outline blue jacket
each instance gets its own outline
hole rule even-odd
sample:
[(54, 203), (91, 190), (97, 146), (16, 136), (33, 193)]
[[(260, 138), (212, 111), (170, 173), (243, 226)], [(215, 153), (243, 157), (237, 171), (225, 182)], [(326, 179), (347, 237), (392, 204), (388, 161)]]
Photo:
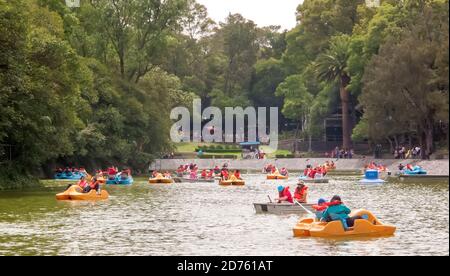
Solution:
[(351, 211), (349, 208), (342, 204), (338, 205), (330, 206), (323, 212), (322, 217), (322, 219), (327, 220), (329, 219), (334, 220), (342, 220), (348, 218)]

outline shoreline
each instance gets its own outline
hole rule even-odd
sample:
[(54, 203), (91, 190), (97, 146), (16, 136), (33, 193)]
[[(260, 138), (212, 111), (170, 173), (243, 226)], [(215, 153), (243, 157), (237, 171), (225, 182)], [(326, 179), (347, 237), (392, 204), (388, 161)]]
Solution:
[(181, 165), (192, 163), (197, 164), (200, 169), (211, 169), (216, 165), (221, 166), (226, 163), (230, 169), (237, 169), (251, 171), (261, 171), (265, 164), (273, 164), (279, 167), (284, 167), (291, 171), (303, 171), (307, 164), (315, 165), (319, 165), (323, 164), (327, 161), (335, 161), (337, 171), (351, 171), (362, 170), (366, 164), (373, 161), (384, 165), (392, 172), (397, 172), (399, 163), (406, 164), (418, 165), (426, 169), (429, 175), (440, 175), (449, 176), (449, 159), (435, 160), (429, 160), (407, 159), (402, 160), (396, 159), (377, 159), (371, 158), (345, 159), (309, 158), (293, 158), (291, 159), (274, 159), (252, 160), (215, 159), (159, 159), (154, 161), (149, 168), (151, 170), (175, 170)]

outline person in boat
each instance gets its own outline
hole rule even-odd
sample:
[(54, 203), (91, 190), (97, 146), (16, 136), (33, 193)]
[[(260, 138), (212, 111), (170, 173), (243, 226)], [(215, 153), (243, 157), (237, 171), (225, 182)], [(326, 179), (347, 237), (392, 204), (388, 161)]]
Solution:
[(294, 193), (294, 199), (295, 199), (300, 203), (307, 203), (307, 192), (308, 188), (304, 183), (303, 181), (300, 181), (298, 184), (296, 189)]
[(238, 180), (242, 180), (242, 179), (241, 175), (240, 170), (235, 170), (233, 174), (236, 179)]
[(193, 169), (195, 170), (191, 170), (190, 175), (190, 179), (194, 180), (198, 179), (197, 170)]
[(274, 199), (279, 203), (283, 203), (285, 202), (294, 204), (293, 198), (288, 186), (286, 187), (282, 186), (278, 186), (277, 191), (278, 189), (279, 194), (278, 198)]
[(314, 179), (316, 177), (317, 171), (315, 168), (313, 169), (311, 169), (308, 174), (308, 178)]
[(338, 195), (333, 196), (333, 197), (328, 205), (328, 208), (322, 213), (321, 221), (331, 222), (332, 221), (341, 221), (345, 230), (348, 230), (349, 227), (353, 227), (355, 220), (359, 219), (363, 219), (363, 217), (359, 216), (350, 217), (349, 215), (351, 211), (348, 207), (344, 205), (341, 199)]
[(400, 171), (403, 171), (405, 167), (401, 162), (398, 167), (399, 172)]
[(224, 181), (228, 180), (229, 176), (229, 173), (227, 169), (222, 169), (220, 176), (222, 181)]
[(283, 167), (280, 172), (281, 175), (284, 176), (288, 176), (288, 170), (287, 169)]
[(331, 167), (329, 168), (333, 169), (337, 168), (336, 167), (335, 163), (333, 162), (335, 161), (331, 161)]
[(220, 174), (221, 170), (220, 170), (219, 166), (216, 165), (213, 170), (214, 174), (218, 174), (216, 175)]
[(172, 177), (170, 173), (171, 172), (166, 171), (164, 174), (164, 177), (168, 179), (171, 179)]
[(328, 207), (327, 201), (325, 199), (321, 198), (320, 200), (319, 198), (317, 205), (313, 205), (312, 207), (316, 212), (316, 217), (317, 219), (321, 219), (323, 215), (323, 213)]
[(109, 167), (108, 170), (108, 177), (110, 180), (114, 180), (116, 175), (118, 171), (113, 167)]
[(158, 174), (159, 174), (157, 170), (155, 170), (154, 172), (153, 170), (152, 177), (155, 178), (156, 178)]
[(203, 169), (201, 173), (201, 177), (202, 179), (206, 179), (207, 177), (207, 170), (205, 169)]
[(98, 181), (96, 177), (94, 177), (90, 183), (84, 188), (83, 193), (88, 193), (92, 190), (96, 190), (97, 194), (100, 194), (101, 190), (100, 182)]
[(120, 178), (123, 179), (123, 180), (128, 178), (129, 176), (129, 174), (127, 170), (123, 170), (120, 174)]
[(214, 170), (209, 170), (206, 176), (206, 179), (212, 179), (214, 176)]

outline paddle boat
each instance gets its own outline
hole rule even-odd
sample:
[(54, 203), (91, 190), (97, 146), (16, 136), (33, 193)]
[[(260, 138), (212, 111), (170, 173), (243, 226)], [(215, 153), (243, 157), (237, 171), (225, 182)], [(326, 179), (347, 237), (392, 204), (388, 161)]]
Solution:
[(314, 237), (329, 238), (352, 237), (373, 237), (392, 236), (396, 230), (396, 226), (386, 225), (381, 222), (370, 212), (366, 210), (356, 210), (349, 215), (352, 216), (359, 216), (368, 218), (356, 220), (354, 226), (346, 230), (345, 230), (341, 221), (321, 222), (313, 218), (305, 218), (299, 221), (293, 230), (294, 236), (297, 237)]
[(175, 182), (173, 178), (164, 177), (162, 174), (158, 174), (156, 177), (152, 178), (149, 179), (149, 184), (171, 184)]
[(379, 171), (377, 170), (366, 170), (365, 175), (363, 179), (358, 182), (361, 184), (382, 184), (386, 182), (385, 180), (379, 178)]
[(215, 181), (215, 179), (213, 178), (200, 178), (196, 179), (186, 178), (179, 178), (180, 182), (191, 183), (214, 183)]
[(106, 180), (106, 184), (109, 185), (129, 185), (133, 184), (134, 180), (132, 176), (129, 175), (129, 176), (124, 177), (120, 175), (117, 175), (114, 179), (110, 179)]
[(408, 175), (427, 175), (427, 171), (422, 168), (423, 167), (418, 166), (414, 166), (412, 170), (406, 169), (404, 169), (401, 173), (401, 174)]
[(288, 175), (274, 174), (268, 174), (267, 176), (267, 180), (286, 180), (290, 177)]
[(219, 185), (224, 186), (243, 186), (245, 185), (245, 181), (241, 179), (238, 179), (234, 176), (230, 176), (232, 177), (228, 180), (219, 180)]
[(307, 213), (306, 209), (312, 212), (314, 212), (312, 208), (313, 204), (309, 204), (303, 203), (301, 204), (302, 206), (296, 204), (286, 203), (254, 203), (254, 208), (256, 212), (256, 214), (271, 214), (280, 215), (297, 214), (301, 215)]
[(329, 179), (327, 179), (322, 177), (310, 178), (306, 176), (301, 176), (300, 175), (299, 180), (303, 181), (303, 182), (308, 184), (313, 183), (329, 183)]
[(82, 188), (77, 185), (72, 185), (69, 189), (62, 193), (60, 193), (56, 195), (56, 199), (61, 201), (64, 200), (104, 200), (109, 198), (109, 193), (105, 190), (101, 190), (101, 194), (97, 194), (97, 191), (93, 190), (92, 190), (88, 193), (83, 193), (83, 192)]
[(80, 180), (82, 176), (87, 176), (87, 174), (79, 172), (64, 172), (60, 173), (56, 173), (54, 177), (55, 177), (56, 180)]

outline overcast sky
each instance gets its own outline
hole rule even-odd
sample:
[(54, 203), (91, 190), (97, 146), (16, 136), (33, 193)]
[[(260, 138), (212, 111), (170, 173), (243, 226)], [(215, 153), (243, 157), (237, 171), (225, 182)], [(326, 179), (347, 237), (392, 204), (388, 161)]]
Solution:
[(297, 6), (304, 1), (302, 0), (198, 0), (196, 1), (206, 6), (210, 17), (217, 22), (223, 22), (230, 12), (233, 13), (241, 13), (244, 17), (253, 21), (259, 26), (280, 25), (284, 29), (290, 29), (296, 26), (296, 17), (295, 15)]

